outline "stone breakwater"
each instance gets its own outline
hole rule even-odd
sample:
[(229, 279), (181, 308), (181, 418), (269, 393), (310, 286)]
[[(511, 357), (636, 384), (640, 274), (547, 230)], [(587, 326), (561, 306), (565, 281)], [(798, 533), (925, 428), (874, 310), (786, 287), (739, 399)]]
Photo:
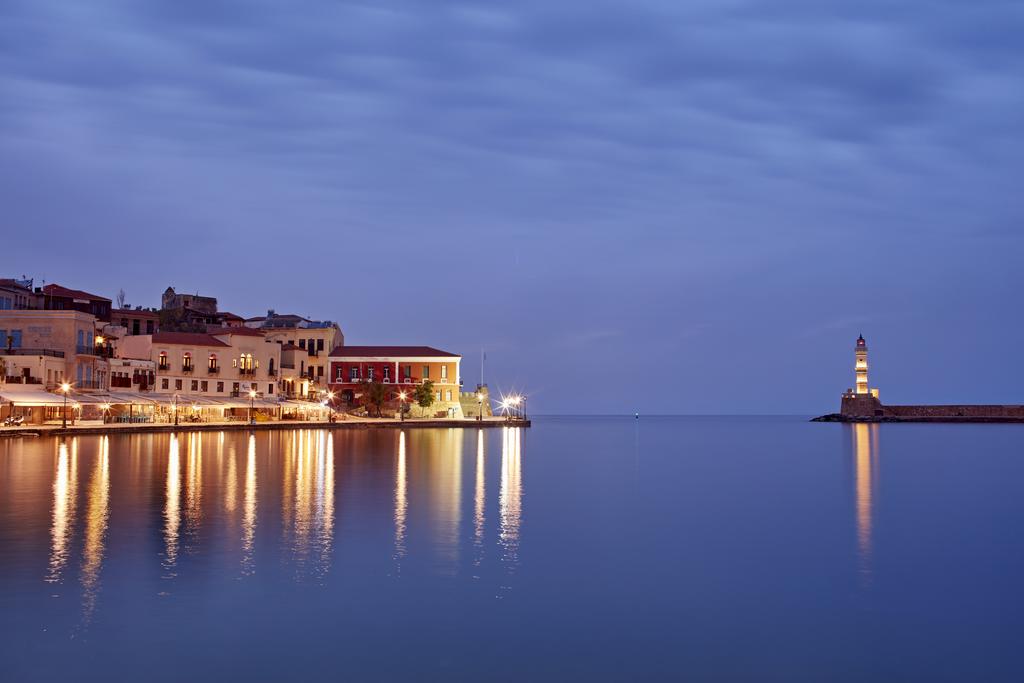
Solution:
[(925, 422), (1024, 423), (1024, 405), (974, 405), (964, 404), (942, 405), (885, 405), (871, 395), (843, 396), (840, 412), (821, 416), (812, 420), (822, 422)]

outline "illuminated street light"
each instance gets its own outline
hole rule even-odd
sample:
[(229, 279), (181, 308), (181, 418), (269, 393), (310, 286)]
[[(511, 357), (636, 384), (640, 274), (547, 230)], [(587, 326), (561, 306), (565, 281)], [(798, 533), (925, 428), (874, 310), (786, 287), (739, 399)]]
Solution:
[(483, 395), (482, 391), (477, 393), (478, 403), (478, 421), (482, 421), (482, 411)]
[(254, 389), (250, 389), (249, 394), (250, 399), (249, 416), (249, 421), (250, 425), (254, 425), (254, 401), (257, 393)]
[(326, 397), (327, 395), (327, 404), (329, 408), (330, 412), (330, 421), (334, 423), (334, 409), (333, 402), (335, 395), (333, 391), (328, 391)]
[(400, 406), (400, 421), (404, 421), (405, 411), (405, 403), (407, 396), (405, 391), (399, 392)]
[(64, 395), (62, 417), (62, 429), (66, 429), (67, 425), (67, 400), (68, 394), (71, 388), (71, 384), (66, 382), (61, 384), (60, 389)]

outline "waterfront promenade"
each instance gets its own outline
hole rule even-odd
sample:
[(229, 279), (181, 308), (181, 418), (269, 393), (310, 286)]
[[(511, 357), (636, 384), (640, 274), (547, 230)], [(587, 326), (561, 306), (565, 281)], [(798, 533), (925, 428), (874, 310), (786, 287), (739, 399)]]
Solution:
[(509, 420), (504, 417), (486, 417), (481, 420), (474, 419), (416, 418), (401, 420), (386, 418), (365, 418), (349, 416), (335, 421), (268, 421), (251, 423), (243, 421), (191, 422), (182, 421), (176, 425), (172, 423), (113, 423), (87, 422), (63, 427), (59, 424), (29, 425), (17, 427), (0, 427), (0, 437), (49, 436), (140, 433), (155, 433), (217, 431), (275, 431), (299, 429), (363, 429), (474, 428), (496, 428), (505, 426), (530, 427), (532, 422), (528, 419)]

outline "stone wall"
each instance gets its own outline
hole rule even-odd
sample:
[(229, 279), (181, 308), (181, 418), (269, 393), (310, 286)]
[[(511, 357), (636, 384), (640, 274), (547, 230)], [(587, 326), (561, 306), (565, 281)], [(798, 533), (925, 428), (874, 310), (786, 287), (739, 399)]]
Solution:
[(997, 420), (1024, 421), (1024, 405), (892, 405), (883, 405), (878, 399), (868, 395), (855, 395), (845, 394), (842, 399), (840, 415), (844, 418), (865, 420), (968, 420)]

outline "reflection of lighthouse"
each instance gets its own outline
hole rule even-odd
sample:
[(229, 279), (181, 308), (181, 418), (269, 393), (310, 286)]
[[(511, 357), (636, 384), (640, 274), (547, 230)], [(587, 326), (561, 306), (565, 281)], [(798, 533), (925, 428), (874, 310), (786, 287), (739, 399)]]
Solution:
[(878, 443), (879, 425), (859, 423), (852, 426), (853, 434), (855, 513), (858, 545), (859, 571), (865, 579), (870, 578), (871, 570), (873, 523), (873, 514), (875, 499), (875, 479), (877, 471), (876, 465), (879, 449)]

